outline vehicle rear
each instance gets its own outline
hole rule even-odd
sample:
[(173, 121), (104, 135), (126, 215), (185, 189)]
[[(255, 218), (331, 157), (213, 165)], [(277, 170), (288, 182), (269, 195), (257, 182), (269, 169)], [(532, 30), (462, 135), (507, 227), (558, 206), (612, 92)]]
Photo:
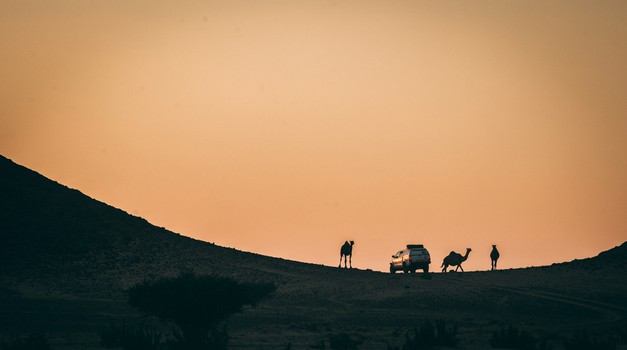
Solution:
[(424, 248), (413, 248), (409, 250), (408, 264), (409, 268), (414, 270), (418, 269), (422, 269), (426, 272), (428, 272), (429, 265), (431, 261), (429, 252)]
[(429, 252), (427, 250), (423, 245), (415, 244), (407, 245), (407, 249), (400, 251), (392, 256), (392, 260), (390, 264), (390, 272), (393, 273), (398, 270), (401, 270), (406, 273), (414, 272), (419, 269), (422, 269), (426, 274), (429, 270), (429, 265), (431, 261)]

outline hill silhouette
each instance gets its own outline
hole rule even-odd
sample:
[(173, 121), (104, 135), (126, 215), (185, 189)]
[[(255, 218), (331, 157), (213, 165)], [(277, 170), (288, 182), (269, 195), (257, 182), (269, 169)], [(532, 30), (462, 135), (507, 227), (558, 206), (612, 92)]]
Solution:
[(403, 335), (427, 319), (441, 319), (460, 326), (460, 342), (465, 349), (483, 349), (490, 345), (485, 335), (499, 330), (502, 325), (514, 324), (539, 336), (549, 335), (560, 341), (572, 335), (573, 330), (581, 328), (604, 334), (622, 325), (627, 309), (627, 281), (616, 276), (625, 275), (627, 243), (593, 257), (547, 267), (485, 272), (435, 274), (430, 280), (420, 278), (420, 274), (402, 275), (314, 265), (243, 252), (192, 239), (152, 225), (146, 221), (84, 195), (0, 156), (0, 311), (0, 337), (46, 332), (54, 349), (101, 349), (98, 333), (113, 323), (146, 324), (166, 330), (171, 328), (139, 313), (127, 304), (127, 290), (142, 281), (178, 275), (182, 271), (192, 270), (200, 275), (217, 275), (250, 282), (271, 282), (277, 286), (276, 295), (257, 309), (247, 309), (229, 321), (230, 344), (235, 348), (268, 349), (284, 348), (287, 342), (295, 348), (321, 348), (332, 339), (343, 339), (360, 345), (360, 349), (399, 348), (407, 338)]
[(619, 264), (624, 266), (627, 262), (627, 242), (624, 243), (616, 247), (600, 253), (597, 257), (589, 259), (597, 262), (603, 264)]
[(596, 256), (591, 258), (580, 260), (584, 262), (605, 265), (615, 266), (619, 265), (624, 266), (627, 264), (627, 242), (624, 243), (611, 249), (605, 251), (600, 253)]
[(560, 265), (588, 269), (598, 269), (609, 268), (613, 269), (618, 268), (627, 268), (627, 242), (625, 242), (620, 245), (600, 253), (596, 256), (588, 258), (575, 260), (568, 262), (557, 264), (554, 265)]
[[(62, 258), (69, 255), (74, 258), (97, 252), (107, 251), (124, 243), (139, 239), (153, 238), (157, 240), (167, 234), (164, 230), (155, 229), (143, 219), (131, 216), (120, 210), (88, 197), (77, 190), (71, 189), (48, 179), (3, 157), (0, 157), (0, 189), (3, 195), (0, 204), (0, 246), (3, 250), (1, 255), (2, 263), (36, 264), (40, 261), (49, 261), (49, 257)], [(24, 253), (30, 253), (25, 260)]]
[[(193, 269), (199, 272), (224, 275), (251, 280), (282, 280), (281, 274), (276, 273), (278, 267), (283, 265), (282, 273), (286, 272), (286, 266), (293, 268), (304, 268), (305, 264), (243, 252), (186, 237), (150, 224), (146, 220), (127, 213), (49, 179), (0, 155), (0, 263), (0, 273), (6, 278), (11, 276), (23, 282), (27, 279), (33, 281), (34, 288), (41, 288), (46, 291), (57, 290), (61, 293), (66, 293), (70, 290), (84, 290), (89, 296), (103, 290), (103, 286), (120, 291), (148, 276), (173, 275), (183, 270)], [(63, 282), (56, 280), (60, 273), (66, 277)]]

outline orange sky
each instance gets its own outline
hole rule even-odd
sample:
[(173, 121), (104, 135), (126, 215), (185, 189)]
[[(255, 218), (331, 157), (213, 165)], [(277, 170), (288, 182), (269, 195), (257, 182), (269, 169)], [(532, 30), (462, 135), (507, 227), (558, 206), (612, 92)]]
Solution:
[(390, 255), (408, 243), (425, 243), (437, 267), (447, 252), (473, 247), (466, 269), (488, 269), (491, 244), (500, 245), (502, 268), (547, 264), (589, 256), (627, 241), (627, 2), (621, 1), (305, 1), (9, 0), (0, 1), (0, 153), (68, 186), (181, 234), (239, 249), (308, 262), (337, 265), (340, 245), (347, 239), (355, 240), (354, 266), (385, 271)]

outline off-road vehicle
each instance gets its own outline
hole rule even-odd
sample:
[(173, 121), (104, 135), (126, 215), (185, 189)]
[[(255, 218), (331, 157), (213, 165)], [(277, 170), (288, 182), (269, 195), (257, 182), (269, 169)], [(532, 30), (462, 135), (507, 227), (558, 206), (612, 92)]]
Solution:
[(394, 273), (397, 271), (401, 270), (406, 273), (416, 272), (417, 269), (422, 269), (425, 273), (429, 273), (430, 255), (426, 248), (421, 244), (408, 244), (406, 249), (397, 252), (396, 254), (392, 255), (392, 259), (390, 263), (390, 273)]

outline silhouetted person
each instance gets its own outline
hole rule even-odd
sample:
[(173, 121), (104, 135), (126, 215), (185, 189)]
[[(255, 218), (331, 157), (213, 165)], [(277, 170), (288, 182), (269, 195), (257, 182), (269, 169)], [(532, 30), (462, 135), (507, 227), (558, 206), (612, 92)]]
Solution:
[(340, 252), (340, 263), (338, 267), (341, 267), (342, 259), (343, 257), (344, 259), (344, 267), (347, 268), (347, 261), (346, 263), (347, 257), (349, 262), (350, 268), (352, 268), (352, 248), (354, 244), (354, 241), (346, 241), (342, 246)]
[(500, 254), (496, 247), (496, 245), (492, 245), (492, 250), (490, 254), (491, 262), (491, 270), (496, 270), (497, 268), (497, 262), (500, 256)]
[(468, 256), (471, 251), (471, 248), (467, 248), (466, 254), (463, 256), (460, 254), (453, 251), (450, 252), (448, 256), (444, 258), (443, 262), (441, 267), (443, 267), (442, 272), (446, 272), (448, 266), (456, 266), (458, 267), (454, 270), (456, 271), (461, 268), (462, 272), (464, 272), (464, 271), (461, 265), (463, 262), (467, 260)]

